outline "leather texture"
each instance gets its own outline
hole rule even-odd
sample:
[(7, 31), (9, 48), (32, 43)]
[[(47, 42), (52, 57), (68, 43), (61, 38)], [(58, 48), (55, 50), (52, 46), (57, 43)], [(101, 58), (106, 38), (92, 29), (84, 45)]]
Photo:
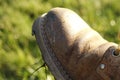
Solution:
[[(49, 12), (42, 16), (42, 18), (39, 18), (34, 22), (33, 27), (33, 33), (35, 34), (36, 38), (37, 41), (42, 53), (44, 59), (53, 74), (57, 80), (103, 80), (120, 80), (120, 76), (119, 78), (120, 72), (120, 59), (118, 55), (116, 57), (113, 53), (117, 50), (118, 46), (117, 44), (110, 42), (102, 38), (99, 33), (96, 32), (96, 31), (89, 27), (89, 25), (82, 20), (76, 13), (68, 9), (64, 8), (54, 8), (49, 11)], [(62, 70), (59, 68), (56, 70), (52, 69), (52, 62), (54, 63), (59, 62), (60, 65), (56, 64), (54, 65), (58, 67), (60, 66), (64, 69)], [(49, 62), (49, 61), (46, 56), (47, 54), (49, 55), (53, 55), (55, 56), (51, 58), (54, 59), (58, 59), (55, 61), (51, 61), (51, 65)], [(58, 74), (56, 73), (61, 74), (62, 77), (60, 78), (61, 77), (56, 75)], [(68, 76), (65, 78), (64, 79), (65, 75), (69, 75), (69, 79)], [(46, 51), (50, 49), (51, 51), (46, 52)], [(65, 72), (67, 74), (61, 73), (65, 71)], [(57, 71), (57, 70), (60, 71), (60, 73), (58, 72)], [(46, 55), (44, 54), (47, 53)]]

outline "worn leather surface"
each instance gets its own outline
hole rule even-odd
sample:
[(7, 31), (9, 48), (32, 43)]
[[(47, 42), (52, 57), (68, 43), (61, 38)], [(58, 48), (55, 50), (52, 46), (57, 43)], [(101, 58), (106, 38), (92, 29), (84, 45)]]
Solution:
[(98, 68), (97, 66), (97, 73), (98, 71), (99, 75), (102, 75), (100, 76), (104, 78), (104, 80), (120, 80), (120, 55), (114, 55), (114, 51), (116, 51), (116, 48), (112, 46), (113, 47), (109, 47), (109, 48), (105, 53), (103, 56), (103, 57), (100, 62), (100, 64), (104, 64), (105, 66), (105, 68), (104, 69), (100, 69), (100, 65)]
[[(45, 19), (43, 27), (44, 27), (44, 29), (45, 35), (49, 44), (48, 44), (54, 53), (56, 57), (62, 65), (66, 71), (72, 78), (74, 80), (118, 80), (120, 79), (119, 74), (120, 76), (120, 72), (119, 63), (120, 65), (119, 57), (112, 57), (111, 53), (113, 52), (109, 49), (112, 49), (109, 47), (114, 47), (115, 51), (117, 47), (117, 44), (110, 42), (107, 41), (100, 36), (96, 31), (89, 27), (89, 25), (84, 22), (77, 14), (72, 11), (68, 9), (62, 8), (54, 8), (47, 13), (44, 18)], [(105, 70), (104, 68), (101, 72), (100, 64), (105, 64)], [(107, 68), (106, 70), (106, 65), (108, 65)], [(117, 74), (115, 76), (115, 73), (119, 73)], [(50, 66), (49, 64), (48, 66)]]

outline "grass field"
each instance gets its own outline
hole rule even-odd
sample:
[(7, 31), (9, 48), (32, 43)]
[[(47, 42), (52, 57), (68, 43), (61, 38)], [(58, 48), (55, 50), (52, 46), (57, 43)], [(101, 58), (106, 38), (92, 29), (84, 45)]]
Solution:
[[(45, 61), (43, 61), (34, 36), (31, 35), (33, 21), (39, 16), (44, 13), (50, 10), (51, 8), (56, 7), (65, 7), (71, 9), (80, 15), (88, 24), (102, 35), (107, 40), (115, 42), (119, 44), (120, 40), (120, 11), (119, 0), (0, 0), (0, 80), (54, 80), (53, 76), (52, 76), (47, 67), (48, 66), (42, 67), (38, 70), (35, 69), (39, 68), (44, 62)], [(36, 71), (33, 75), (32, 73), (36, 70)]]

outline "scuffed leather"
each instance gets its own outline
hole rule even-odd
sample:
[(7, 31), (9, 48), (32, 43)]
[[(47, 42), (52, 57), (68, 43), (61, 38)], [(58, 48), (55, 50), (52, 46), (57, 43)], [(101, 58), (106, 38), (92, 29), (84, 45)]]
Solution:
[[(110, 42), (109, 42), (101, 37), (96, 31), (89, 27), (89, 25), (84, 22), (77, 14), (72, 11), (68, 9), (62, 8), (54, 8), (48, 12), (45, 16), (44, 19), (45, 19), (44, 24), (44, 28), (45, 34), (49, 43), (50, 48), (52, 49), (55, 54), (55, 55), (66, 71), (73, 79), (74, 80), (118, 80), (120, 79), (119, 75), (120, 75), (120, 70), (119, 66), (120, 60), (119, 62), (119, 57), (114, 57), (110, 54), (113, 51), (109, 50), (111, 46), (115, 47), (116, 49), (117, 45), (117, 44)], [(99, 66), (102, 62), (103, 63), (106, 65), (107, 65), (104, 70), (102, 72), (99, 67)], [(117, 73), (119, 74), (115, 74), (116, 73)], [(49, 64), (48, 66), (50, 66)], [(107, 70), (106, 68), (107, 67)], [(103, 72), (103, 75), (102, 73)]]
[(97, 71), (101, 76), (101, 78), (102, 76), (104, 80), (120, 80), (120, 55), (116, 56), (115, 54), (114, 56), (114, 52), (116, 49), (116, 47), (110, 47), (105, 53), (102, 59), (101, 58), (100, 64), (104, 64), (105, 66), (105, 68), (104, 69), (100, 69), (100, 65), (98, 66)]

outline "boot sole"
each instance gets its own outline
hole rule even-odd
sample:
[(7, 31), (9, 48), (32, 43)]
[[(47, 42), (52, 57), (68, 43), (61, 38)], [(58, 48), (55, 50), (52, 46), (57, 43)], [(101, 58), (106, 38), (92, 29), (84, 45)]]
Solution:
[(46, 36), (46, 33), (44, 29), (44, 16), (42, 17), (38, 17), (40, 18), (36, 19), (33, 25), (33, 29), (32, 30), (33, 34), (35, 34), (36, 40), (38, 44), (41, 51), (41, 52), (43, 59), (50, 70), (54, 76), (56, 80), (72, 80), (69, 75), (68, 75), (64, 69), (61, 64), (55, 56), (55, 55), (50, 47), (49, 42)]

